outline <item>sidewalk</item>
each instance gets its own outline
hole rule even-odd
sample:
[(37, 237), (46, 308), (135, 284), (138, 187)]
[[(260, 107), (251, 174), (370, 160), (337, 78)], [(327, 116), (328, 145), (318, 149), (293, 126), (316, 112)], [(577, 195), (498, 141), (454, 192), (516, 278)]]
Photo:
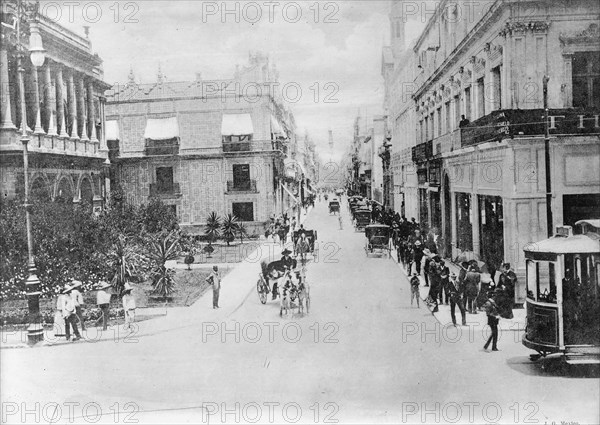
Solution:
[[(44, 340), (32, 348), (58, 346), (88, 342), (95, 343), (110, 341), (119, 342), (138, 342), (142, 336), (156, 335), (165, 332), (188, 332), (197, 333), (200, 324), (208, 321), (215, 322), (225, 320), (236, 311), (249, 296), (256, 292), (255, 284), (261, 271), (260, 264), (262, 260), (271, 261), (280, 260), (283, 249), (291, 247), (291, 242), (287, 242), (283, 247), (278, 243), (264, 240), (258, 241), (258, 246), (243, 262), (237, 263), (222, 264), (223, 267), (232, 267), (231, 272), (223, 278), (219, 304), (222, 308), (216, 310), (212, 308), (212, 290), (209, 290), (192, 305), (188, 307), (161, 308), (161, 307), (137, 309), (137, 316), (157, 316), (140, 322), (136, 322), (132, 330), (124, 330), (124, 319), (120, 319), (118, 325), (111, 326), (104, 333), (100, 327), (87, 328), (85, 333), (81, 333), (82, 339), (76, 342), (67, 341), (64, 337), (56, 338), (52, 329), (44, 330)], [(14, 331), (1, 331), (0, 336), (0, 349), (17, 348), (29, 348), (26, 329)], [(311, 206), (303, 215), (300, 222), (304, 223), (312, 210)], [(212, 267), (213, 264), (206, 265), (202, 263), (201, 267)]]
[[(507, 319), (501, 318), (499, 324), (499, 330), (508, 330), (524, 332), (526, 323), (526, 309), (513, 309), (513, 319)], [(475, 314), (466, 313), (466, 318), (468, 326), (481, 329), (487, 326), (487, 314), (483, 311), (479, 311)], [(452, 322), (450, 305), (439, 304), (437, 313), (431, 312), (442, 326), (452, 326)], [(423, 300), (422, 304), (432, 312), (432, 307), (429, 307), (425, 302), (429, 294), (430, 287), (425, 286), (425, 280), (423, 275), (419, 276), (421, 282), (420, 289), (420, 295)], [(448, 259), (444, 259), (451, 273), (453, 272), (458, 276), (460, 270), (459, 266), (453, 263)], [(397, 253), (392, 248), (392, 258), (408, 277), (408, 275), (402, 264), (397, 262)], [(457, 324), (461, 324), (461, 314), (458, 305), (455, 309)]]

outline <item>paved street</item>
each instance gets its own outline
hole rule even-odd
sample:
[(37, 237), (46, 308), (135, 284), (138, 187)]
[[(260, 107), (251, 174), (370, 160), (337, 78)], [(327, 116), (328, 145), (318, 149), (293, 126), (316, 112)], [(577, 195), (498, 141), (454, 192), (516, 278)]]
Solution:
[[(600, 394), (598, 377), (587, 378), (577, 369), (569, 375), (544, 370), (528, 360), (530, 352), (520, 344), (520, 332), (502, 331), (498, 353), (483, 352), (484, 336), (479, 326), (457, 328), (441, 325), (425, 306), (411, 308), (409, 286), (401, 269), (392, 259), (364, 256), (364, 236), (351, 228), (345, 202), (342, 206), (345, 230), (339, 230), (337, 217), (327, 215), (325, 203), (318, 203), (304, 224), (319, 231), (319, 256), (307, 266), (311, 292), (310, 314), (279, 317), (279, 301), (271, 301), (262, 306), (254, 289), (260, 268), (257, 260), (243, 263), (224, 280), (221, 310), (212, 310), (210, 292), (190, 308), (170, 312), (166, 317), (140, 323), (139, 331), (128, 339), (121, 338), (31, 349), (1, 349), (1, 362), (12, 366), (3, 370), (3, 385), (11, 394), (3, 393), (3, 423), (69, 421), (69, 405), (75, 422), (127, 423), (133, 419), (145, 423), (225, 423), (248, 422), (271, 423), (376, 423), (538, 423), (553, 422), (599, 423), (597, 401)], [(281, 249), (271, 244), (262, 245), (259, 256), (275, 258)]]

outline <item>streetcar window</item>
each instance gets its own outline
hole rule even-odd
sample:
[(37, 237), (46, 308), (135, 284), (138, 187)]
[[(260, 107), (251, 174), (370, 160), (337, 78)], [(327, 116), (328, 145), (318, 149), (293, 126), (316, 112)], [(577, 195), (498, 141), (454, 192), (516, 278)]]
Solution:
[(554, 263), (544, 261), (536, 262), (537, 290), (537, 300), (541, 302), (556, 303), (556, 293), (555, 270)]
[(526, 264), (527, 270), (526, 269), (527, 276), (527, 297), (533, 300), (536, 300), (537, 288), (537, 278), (536, 263), (528, 259)]

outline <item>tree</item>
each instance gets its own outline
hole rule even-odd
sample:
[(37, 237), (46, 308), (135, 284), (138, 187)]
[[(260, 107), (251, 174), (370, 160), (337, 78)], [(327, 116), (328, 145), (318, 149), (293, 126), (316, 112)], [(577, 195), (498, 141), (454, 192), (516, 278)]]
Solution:
[(205, 232), (209, 239), (209, 244), (212, 248), (212, 244), (219, 236), (220, 238), (221, 220), (219, 216), (218, 216), (216, 212), (211, 212), (207, 219), (206, 232)]
[(149, 244), (148, 255), (151, 265), (150, 275), (154, 292), (165, 298), (171, 295), (174, 289), (175, 283), (175, 270), (171, 268), (166, 268), (166, 262), (177, 258), (180, 250), (179, 243), (180, 237), (175, 230), (168, 234), (160, 234)]
[(115, 242), (107, 255), (107, 265), (112, 271), (112, 276), (110, 279), (112, 285), (119, 294), (121, 292), (126, 282), (136, 279), (145, 275), (144, 271), (147, 270), (147, 261), (143, 254), (141, 254), (139, 248), (132, 244), (124, 235), (120, 235)]
[(228, 246), (230, 245), (230, 242), (234, 240), (239, 228), (238, 218), (234, 215), (229, 212), (223, 221), (222, 226), (222, 234), (225, 239)]
[(248, 230), (243, 222), (240, 222), (238, 226), (238, 233), (240, 238), (240, 242), (243, 243), (243, 238), (249, 236), (248, 231)]

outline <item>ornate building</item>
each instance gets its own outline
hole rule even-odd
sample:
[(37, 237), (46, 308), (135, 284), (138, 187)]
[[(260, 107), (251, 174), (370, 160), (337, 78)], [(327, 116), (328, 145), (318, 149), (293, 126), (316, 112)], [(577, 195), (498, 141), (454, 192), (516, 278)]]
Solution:
[[(523, 247), (546, 237), (549, 229), (564, 223), (570, 225), (582, 218), (598, 218), (600, 213), (600, 153), (598, 117), (600, 113), (600, 45), (598, 28), (600, 8), (596, 2), (574, 0), (566, 3), (502, 0), (478, 3), (444, 1), (440, 2), (411, 51), (417, 72), (411, 88), (416, 116), (414, 131), (416, 142), (411, 154), (417, 176), (418, 192), (413, 200), (419, 207), (421, 222), (434, 230), (440, 238), (442, 251), (448, 257), (467, 251), (490, 263), (510, 262), (519, 274), (524, 274)], [(546, 199), (546, 168), (550, 169), (551, 207), (548, 215)], [(544, 76), (550, 77), (547, 87), (548, 122), (544, 120)], [(544, 135), (546, 124), (549, 131), (548, 162), (546, 158)], [(518, 288), (517, 301), (522, 302), (526, 293), (523, 282)], [(388, 82), (389, 87), (399, 84), (392, 78)], [(552, 223), (546, 222), (551, 213)]]
[[(3, 2), (2, 17), (2, 40), (0, 52), (1, 110), (0, 137), (0, 164), (2, 196), (7, 200), (24, 194), (23, 149), (21, 138), (23, 125), (28, 136), (30, 194), (34, 198), (68, 202), (85, 202), (101, 208), (107, 192), (106, 175), (108, 153), (104, 139), (104, 102), (103, 93), (109, 86), (103, 82), (102, 60), (93, 52), (90, 38), (77, 35), (37, 12), (37, 6), (26, 2), (21, 2), (23, 13), (17, 14), (17, 2)], [(42, 66), (35, 67), (30, 60), (28, 52), (31, 46), (32, 34), (45, 50), (45, 60)], [(17, 16), (21, 16), (21, 42), (26, 53), (22, 59), (23, 93), (19, 82), (19, 71), (17, 67), (17, 44), (16, 40)], [(27, 119), (23, 121), (23, 109)]]
[(107, 139), (114, 164), (113, 185), (119, 187), (128, 201), (136, 205), (147, 203), (150, 197), (158, 197), (175, 210), (183, 227), (194, 232), (201, 232), (210, 213), (214, 211), (221, 215), (233, 213), (251, 229), (260, 233), (271, 215), (287, 212), (297, 203), (301, 202), (303, 184), (297, 184), (307, 172), (300, 157), (298, 162), (287, 158), (288, 147), (296, 144), (296, 130), (293, 115), (272, 89), (277, 79), (277, 71), (262, 54), (251, 54), (248, 66), (237, 70), (233, 78), (225, 80), (203, 80), (199, 73), (194, 81), (169, 82), (159, 69), (157, 80), (154, 84), (137, 84), (132, 73), (125, 86), (116, 86), (106, 93)]

